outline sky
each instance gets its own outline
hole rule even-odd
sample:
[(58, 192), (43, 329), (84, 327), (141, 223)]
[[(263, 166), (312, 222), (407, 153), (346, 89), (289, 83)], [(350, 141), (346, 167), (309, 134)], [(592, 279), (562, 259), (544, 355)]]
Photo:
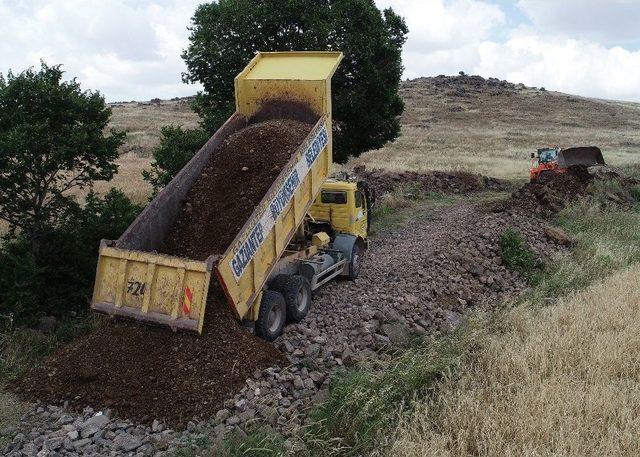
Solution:
[[(585, 96), (640, 102), (640, 0), (375, 0), (379, 7), (391, 7), (405, 18), (410, 30), (403, 54), (406, 78), (464, 72)], [(44, 60), (50, 64), (62, 64), (68, 78), (76, 77), (83, 87), (98, 90), (110, 101), (146, 100), (157, 97), (163, 99), (194, 94), (200, 87), (181, 83), (181, 74), (185, 68), (179, 54), (188, 44), (188, 25), (199, 0), (0, 0), (0, 73), (19, 72)]]

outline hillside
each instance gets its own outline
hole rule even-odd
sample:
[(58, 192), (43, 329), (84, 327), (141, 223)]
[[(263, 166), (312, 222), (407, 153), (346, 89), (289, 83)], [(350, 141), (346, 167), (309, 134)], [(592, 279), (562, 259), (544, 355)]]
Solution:
[(609, 162), (618, 165), (638, 160), (640, 151), (640, 104), (592, 99), (531, 88), (493, 79), (486, 79), (476, 76), (462, 76), (450, 77), (438, 76), (407, 81), (402, 84), (401, 93), (406, 105), (402, 120), (402, 136), (394, 143), (380, 150), (367, 153), (352, 163), (394, 169), (424, 170), (429, 169), (468, 169), (492, 176), (511, 178), (526, 177), (530, 153), (540, 146), (551, 145), (563, 146), (589, 144), (600, 146)]
[[(610, 164), (621, 165), (639, 160), (640, 146), (640, 104), (586, 98), (538, 89), (491, 78), (485, 79), (478, 76), (437, 76), (406, 81), (401, 84), (401, 93), (406, 105), (402, 120), (402, 134), (398, 140), (382, 149), (367, 153), (349, 164), (398, 170), (464, 169), (504, 178), (526, 178), (530, 154), (536, 147), (551, 144), (565, 145), (592, 144), (600, 146)], [(171, 101), (118, 103), (113, 105), (113, 127), (128, 131), (128, 142), (123, 148), (121, 174), (115, 179), (115, 185), (125, 188), (135, 199), (144, 201), (149, 188), (139, 179), (140, 171), (148, 166), (150, 153), (159, 140), (161, 127), (170, 124), (195, 127), (199, 118), (189, 109), (189, 99), (175, 99)]]

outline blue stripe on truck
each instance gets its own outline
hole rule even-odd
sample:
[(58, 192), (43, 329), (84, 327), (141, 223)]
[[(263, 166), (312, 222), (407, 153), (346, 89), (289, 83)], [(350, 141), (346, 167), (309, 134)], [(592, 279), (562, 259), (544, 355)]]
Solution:
[(291, 172), (283, 182), (268, 206), (256, 224), (251, 228), (243, 241), (239, 243), (240, 247), (230, 262), (230, 266), (236, 280), (238, 281), (264, 241), (280, 216), (292, 199), (299, 186), (311, 169), (314, 163), (328, 142), (328, 131), (324, 122), (316, 131), (307, 148)]

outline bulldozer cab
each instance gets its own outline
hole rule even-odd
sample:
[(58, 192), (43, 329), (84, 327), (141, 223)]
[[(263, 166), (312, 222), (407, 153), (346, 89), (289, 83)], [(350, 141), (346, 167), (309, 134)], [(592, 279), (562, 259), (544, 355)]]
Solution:
[(542, 148), (538, 150), (538, 161), (541, 163), (548, 163), (552, 162), (556, 160), (558, 156), (558, 148)]

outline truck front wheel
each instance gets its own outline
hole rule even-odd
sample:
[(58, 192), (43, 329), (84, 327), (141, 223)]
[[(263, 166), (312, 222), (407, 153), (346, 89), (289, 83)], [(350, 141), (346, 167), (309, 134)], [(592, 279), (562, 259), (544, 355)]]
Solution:
[(268, 341), (274, 341), (277, 337), (281, 335), (286, 319), (286, 305), (285, 300), (281, 293), (271, 290), (266, 290), (263, 293), (257, 320), (255, 324), (255, 331), (258, 336)]
[(308, 313), (311, 305), (311, 287), (309, 281), (304, 276), (298, 275), (278, 275), (270, 285), (271, 288), (281, 293), (285, 299), (287, 320), (296, 323), (301, 322)]
[(351, 257), (349, 264), (349, 270), (348, 279), (353, 280), (357, 279), (359, 275), (364, 254), (364, 248), (361, 243), (357, 242), (353, 245)]

